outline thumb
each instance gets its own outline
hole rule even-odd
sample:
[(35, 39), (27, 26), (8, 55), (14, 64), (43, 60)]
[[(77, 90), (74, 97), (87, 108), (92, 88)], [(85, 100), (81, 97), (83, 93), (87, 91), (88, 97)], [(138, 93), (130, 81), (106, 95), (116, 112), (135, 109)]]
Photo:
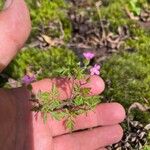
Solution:
[(24, 1), (25, 0), (6, 0), (4, 7), (4, 8), (0, 13), (0, 71), (2, 71), (14, 57), (18, 51), (23, 45), (27, 39), (29, 35), (31, 28), (31, 23), (29, 14), (28, 9)]

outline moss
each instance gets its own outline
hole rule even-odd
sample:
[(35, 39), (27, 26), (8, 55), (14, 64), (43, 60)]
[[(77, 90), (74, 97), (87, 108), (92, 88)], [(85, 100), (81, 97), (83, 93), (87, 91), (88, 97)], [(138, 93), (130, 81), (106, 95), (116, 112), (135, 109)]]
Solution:
[(136, 109), (132, 111), (132, 115), (133, 115), (135, 120), (140, 120), (140, 122), (144, 124), (148, 124), (150, 121), (150, 116), (149, 118), (150, 113), (148, 112), (143, 112), (139, 110)]
[(149, 132), (147, 140), (148, 140), (148, 141), (144, 148), (142, 149), (145, 150), (150, 150), (150, 132)]
[[(68, 6), (66, 2), (63, 0), (53, 0), (49, 1), (45, 0), (42, 0), (38, 2), (34, 0), (29, 0), (27, 1), (30, 9), (30, 11), (32, 22), (32, 36), (36, 34), (39, 34), (39, 30), (40, 26), (48, 26), (49, 23), (57, 20), (61, 22), (63, 27), (64, 33), (65, 34), (64, 37), (66, 41), (70, 39), (71, 35), (71, 24), (70, 24), (66, 10)], [(57, 33), (60, 37), (61, 32)], [(50, 32), (46, 33), (49, 34), (49, 33)], [(58, 36), (57, 34), (56, 36)]]
[[(111, 24), (112, 29), (115, 29), (119, 26), (126, 25), (130, 26), (134, 21), (129, 18), (127, 14), (125, 9), (126, 7), (132, 12), (133, 12), (132, 7), (131, 9), (130, 2), (133, 0), (108, 0), (108, 4), (110, 4), (105, 6), (100, 7), (100, 10), (99, 8), (101, 15), (101, 16), (104, 20), (105, 18), (108, 19), (111, 23)], [(147, 0), (138, 0), (137, 3), (137, 7), (141, 8), (146, 7), (148, 7), (149, 6)], [(97, 20), (99, 17), (97, 13), (96, 12), (95, 10), (96, 15), (94, 15), (94, 18)]]
[[(105, 96), (123, 103), (126, 106), (128, 106), (135, 101), (144, 102), (144, 98), (148, 99), (149, 101), (150, 95), (150, 76), (149, 71), (150, 73), (150, 68), (149, 57), (147, 61), (143, 54), (142, 55), (138, 53), (125, 53), (121, 55), (115, 55), (103, 65), (102, 74), (103, 78), (110, 81), (109, 87), (105, 92)], [(145, 47), (145, 51), (147, 51), (147, 55), (149, 55), (150, 51), (149, 50), (150, 47)]]
[[(110, 19), (113, 24), (114, 24), (114, 28), (119, 25), (126, 24), (129, 26), (130, 34), (131, 38), (126, 41), (126, 46), (131, 48), (135, 51), (131, 53), (127, 52), (122, 52), (118, 54), (114, 54), (111, 58), (105, 61), (102, 68), (102, 76), (107, 83), (107, 87), (103, 95), (105, 99), (107, 99), (120, 102), (126, 109), (134, 102), (139, 102), (145, 104), (145, 100), (143, 99), (148, 99), (146, 100), (150, 101), (150, 73), (149, 75), (150, 69), (150, 62), (149, 58), (150, 52), (150, 46), (149, 42), (150, 40), (149, 31), (145, 31), (144, 29), (140, 28), (138, 24), (134, 21), (130, 21), (125, 14), (123, 8), (126, 4), (128, 7), (128, 1), (111, 1), (108, 8), (102, 8), (103, 15)], [(142, 119), (142, 114), (143, 114), (143, 120), (146, 122), (150, 122), (150, 121), (147, 116), (150, 114), (144, 113), (140, 114), (141, 113), (137, 112), (138, 117), (137, 118), (139, 121), (141, 117)], [(138, 1), (139, 5), (145, 4), (147, 2), (144, 0), (140, 0), (142, 1)], [(108, 11), (110, 12), (112, 13), (108, 13)]]
[(4, 2), (1, 0), (0, 3), (0, 10), (1, 10)]
[(5, 71), (5, 73), (12, 77), (16, 79), (20, 79), (24, 76), (26, 69), (30, 67), (32, 71), (33, 70), (36, 74), (36, 72), (41, 70), (41, 72), (38, 76), (37, 75), (38, 79), (42, 79), (46, 77), (60, 76), (59, 70), (64, 67), (64, 68), (68, 68), (71, 72), (71, 69), (76, 67), (77, 63), (77, 59), (73, 53), (74, 52), (72, 52), (65, 48), (53, 48), (46, 51), (43, 51), (39, 49), (28, 49), (20, 53), (17, 57), (9, 66)]
[(0, 6), (2, 7), (3, 2), (4, 1), (0, 0)]
[[(149, 60), (150, 52), (150, 47), (149, 40), (150, 42), (150, 37), (147, 32), (142, 29), (136, 28), (135, 27), (132, 31), (133, 36), (137, 38), (136, 40), (130, 39), (126, 42), (126, 44), (134, 49), (135, 51), (131, 53), (123, 52), (118, 55), (118, 54), (113, 55), (112, 57), (103, 64), (102, 71), (102, 76), (107, 83), (107, 87), (103, 95), (105, 99), (110, 99), (113, 101), (117, 101), (120, 103), (127, 109), (132, 103), (137, 102), (144, 104), (145, 104), (145, 99), (148, 100), (149, 104), (148, 104), (150, 107), (150, 58)], [(144, 113), (136, 112), (135, 118), (143, 122), (150, 122), (149, 117), (149, 113)]]

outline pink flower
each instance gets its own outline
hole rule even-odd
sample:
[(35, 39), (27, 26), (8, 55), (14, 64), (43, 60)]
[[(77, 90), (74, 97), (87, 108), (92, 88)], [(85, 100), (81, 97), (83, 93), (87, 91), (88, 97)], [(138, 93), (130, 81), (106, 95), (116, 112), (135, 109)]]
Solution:
[(84, 52), (83, 55), (87, 60), (90, 60), (95, 57), (95, 54), (91, 52)]
[(93, 75), (99, 75), (100, 73), (99, 69), (100, 71), (100, 65), (96, 64), (95, 63), (94, 68), (93, 66), (90, 70), (90, 74)]
[(33, 76), (25, 75), (22, 80), (22, 83), (26, 85), (30, 84), (31, 83), (35, 80), (35, 77)]

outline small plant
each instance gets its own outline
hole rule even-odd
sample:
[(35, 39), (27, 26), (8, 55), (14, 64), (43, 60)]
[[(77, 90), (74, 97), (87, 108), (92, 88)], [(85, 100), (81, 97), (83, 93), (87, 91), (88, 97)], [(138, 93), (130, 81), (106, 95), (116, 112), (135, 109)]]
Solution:
[(140, 15), (141, 9), (137, 4), (138, 2), (138, 0), (130, 0), (129, 3), (130, 6), (132, 11), (134, 14), (135, 15), (137, 16)]
[(150, 150), (150, 146), (145, 146), (143, 150)]
[[(89, 97), (91, 89), (84, 86), (88, 83), (90, 79), (89, 74), (87, 77), (87, 73), (90, 73), (90, 75), (98, 75), (100, 74), (99, 70), (100, 66), (96, 64), (92, 67), (88, 64), (90, 64), (90, 60), (94, 58), (94, 54), (90, 52), (87, 52), (82, 54), (85, 58), (83, 67), (81, 67), (79, 63), (77, 68), (74, 68), (72, 74), (71, 72), (69, 77), (68, 77), (71, 82), (73, 82), (73, 86), (71, 95), (68, 99), (63, 101), (58, 99), (60, 95), (56, 86), (57, 85), (53, 85), (51, 90), (47, 92), (45, 92), (39, 91), (32, 99), (32, 101), (36, 99), (38, 104), (34, 108), (33, 106), (33, 111), (38, 111), (42, 112), (44, 120), (45, 122), (47, 119), (47, 114), (51, 113), (52, 118), (56, 119), (57, 120), (65, 120), (64, 123), (66, 128), (70, 130), (74, 129), (75, 122), (74, 121), (75, 117), (81, 114), (86, 113), (90, 110), (92, 110), (99, 102), (100, 104), (100, 98), (99, 96), (95, 96)], [(30, 77), (29, 75), (25, 75), (23, 79), (23, 83), (29, 86), (30, 84), (34, 79), (34, 76)], [(63, 68), (61, 71), (59, 68), (59, 72), (63, 74), (64, 72), (68, 72), (67, 68)]]
[(150, 150), (150, 133), (149, 131), (148, 138), (148, 143), (145, 145), (143, 150)]

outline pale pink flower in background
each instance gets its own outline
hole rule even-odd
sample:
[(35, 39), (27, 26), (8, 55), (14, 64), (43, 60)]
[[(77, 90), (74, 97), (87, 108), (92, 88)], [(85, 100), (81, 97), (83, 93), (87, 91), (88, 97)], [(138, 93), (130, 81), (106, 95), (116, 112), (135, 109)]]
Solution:
[(87, 60), (90, 60), (95, 57), (95, 54), (91, 52), (84, 52), (83, 55)]
[(95, 63), (94, 68), (93, 66), (90, 70), (90, 74), (93, 75), (99, 75), (100, 73), (100, 65), (96, 64)]
[(22, 83), (26, 85), (28, 85), (34, 81), (35, 81), (35, 77), (33, 76), (25, 75), (22, 79)]

